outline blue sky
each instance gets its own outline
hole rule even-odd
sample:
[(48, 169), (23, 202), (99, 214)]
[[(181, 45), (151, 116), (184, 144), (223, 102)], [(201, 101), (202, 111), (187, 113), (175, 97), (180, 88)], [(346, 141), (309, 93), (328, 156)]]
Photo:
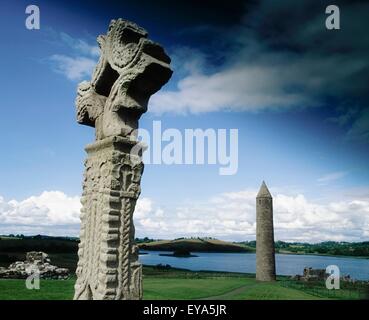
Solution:
[[(262, 180), (266, 181), (276, 199), (277, 238), (284, 240), (367, 240), (369, 236), (369, 173), (368, 48), (363, 26), (356, 24), (369, 8), (356, 2), (340, 2), (342, 29), (338, 31), (326, 31), (324, 24), (325, 1), (315, 5), (303, 0), (299, 6), (290, 1), (254, 3), (235, 2), (233, 8), (214, 2), (211, 10), (204, 5), (194, 10), (190, 2), (173, 4), (164, 0), (161, 6), (145, 1), (139, 6), (132, 1), (116, 2), (103, 6), (91, 0), (87, 6), (81, 0), (68, 5), (58, 1), (37, 1), (41, 14), (41, 30), (27, 30), (24, 24), (27, 1), (4, 1), (0, 23), (2, 73), (0, 79), (2, 93), (0, 127), (2, 142), (0, 171), (0, 233), (78, 234), (78, 197), (81, 193), (84, 154), (83, 147), (94, 140), (93, 129), (76, 124), (74, 101), (78, 82), (89, 79), (91, 68), (97, 60), (96, 36), (106, 32), (110, 19), (120, 17), (134, 21), (148, 30), (150, 38), (162, 44), (173, 60), (174, 75), (168, 84), (151, 99), (148, 113), (141, 118), (140, 127), (151, 130), (153, 120), (161, 120), (163, 128), (239, 129), (239, 170), (235, 176), (219, 176), (217, 165), (147, 165), (142, 182), (142, 199), (137, 210), (137, 236), (164, 237), (207, 235), (233, 240), (254, 239), (254, 196)], [(36, 224), (39, 217), (45, 217), (45, 225)], [(291, 16), (288, 21), (282, 17), (289, 12)]]

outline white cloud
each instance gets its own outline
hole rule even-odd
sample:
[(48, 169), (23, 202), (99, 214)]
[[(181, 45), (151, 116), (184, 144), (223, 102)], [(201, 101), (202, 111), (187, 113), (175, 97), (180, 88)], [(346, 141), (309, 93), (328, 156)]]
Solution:
[(317, 181), (320, 185), (324, 185), (329, 183), (340, 179), (344, 177), (349, 173), (345, 171), (337, 171), (339, 172), (335, 172), (329, 173), (317, 179)]
[(63, 55), (54, 55), (50, 57), (51, 61), (55, 63), (55, 71), (64, 74), (68, 79), (73, 80), (80, 80), (85, 77), (90, 77), (96, 64), (96, 61), (92, 59), (84, 57), (77, 57), (75, 58)]
[[(342, 83), (365, 68), (368, 64), (364, 57), (348, 62), (344, 55), (316, 56), (308, 52), (298, 54), (284, 50), (272, 50), (258, 40), (256, 35), (247, 28), (241, 26), (238, 31), (233, 31), (239, 35), (227, 40), (231, 43), (224, 53), (224, 62), (216, 67), (212, 65), (206, 55), (192, 48), (176, 48), (172, 51), (174, 75), (179, 73), (179, 78), (174, 89), (162, 89), (151, 98), (149, 110), (155, 113), (198, 113), (222, 111), (245, 111), (252, 112), (268, 110), (284, 110), (323, 106), (325, 94), (338, 98), (343, 93), (350, 94), (354, 89), (349, 83), (343, 88)], [(237, 50), (230, 49), (237, 43)]]
[(63, 32), (60, 33), (60, 38), (63, 43), (72, 49), (74, 49), (77, 53), (87, 55), (94, 57), (98, 57), (100, 52), (100, 48), (96, 45), (92, 45), (88, 44), (86, 40), (80, 39), (76, 39), (67, 34)]
[(56, 32), (52, 32), (55, 39), (56, 37), (57, 44), (61, 44), (67, 48), (68, 52), (72, 52), (72, 54), (55, 54), (48, 58), (51, 63), (53, 70), (66, 76), (70, 80), (75, 81), (90, 78), (97, 62), (97, 59), (100, 53), (100, 50), (98, 46), (89, 44), (86, 40), (74, 38), (67, 34), (62, 32), (58, 34)]
[(79, 197), (70, 197), (59, 191), (44, 191), (41, 195), (28, 198), (20, 202), (13, 200), (7, 202), (0, 196), (0, 233), (15, 233), (36, 234), (41, 233), (63, 235), (78, 235), (79, 221), (80, 201)]
[[(262, 110), (300, 108), (307, 105), (314, 106), (318, 104), (313, 96), (308, 96), (304, 91), (288, 90), (292, 87), (302, 85), (306, 87), (311, 85), (307, 79), (304, 85), (295, 76), (296, 68), (288, 58), (275, 58), (275, 65), (265, 60), (270, 57), (249, 60), (246, 53), (239, 55), (239, 61), (225, 65), (218, 70), (211, 72), (207, 72), (207, 67), (204, 62), (199, 63), (195, 53), (191, 54), (191, 50), (185, 50), (189, 53), (184, 60), (174, 63), (174, 70), (181, 74), (188, 73), (177, 82), (177, 88), (173, 90), (163, 89), (153, 96), (150, 101), (150, 111), (157, 113), (171, 112), (176, 113), (199, 113), (229, 110), (234, 111), (249, 111), (253, 112)], [(174, 59), (181, 56), (175, 52)]]
[[(369, 141), (369, 114), (367, 105), (357, 101), (358, 96), (364, 101), (367, 96), (367, 70), (369, 66), (367, 57), (369, 45), (364, 33), (366, 29), (354, 23), (348, 23), (343, 34), (328, 36), (324, 29), (320, 5), (309, 1), (280, 1), (266, 0), (250, 7), (239, 25), (225, 28), (208, 26), (196, 26), (190, 30), (181, 30), (189, 36), (202, 37), (209, 40), (196, 48), (203, 50), (191, 48), (175, 48), (170, 51), (174, 73), (170, 83), (151, 98), (149, 111), (156, 113), (175, 113), (180, 114), (224, 111), (247, 112), (256, 112), (268, 110), (280, 110), (299, 109), (324, 106), (336, 109), (338, 122), (344, 122), (348, 132), (347, 139)], [(347, 21), (364, 21), (364, 11), (355, 4), (350, 4), (345, 11)], [(362, 111), (358, 115), (349, 113), (354, 107)], [(353, 40), (352, 34), (358, 35)]]
[[(69, 236), (78, 236), (80, 227), (80, 212), (81, 206), (80, 201), (80, 197), (76, 196), (71, 197), (60, 191), (46, 191), (37, 196), (32, 196), (24, 200), (20, 201), (13, 200), (7, 201), (0, 195), (0, 234), (7, 234), (11, 233), (18, 234), (39, 234)], [(143, 219), (154, 210), (152, 207), (152, 201), (147, 198), (140, 198), (137, 203), (135, 217), (139, 219)], [(161, 214), (160, 209), (155, 209), (154, 214), (158, 218)]]
[[(256, 190), (244, 190), (242, 191), (219, 194), (203, 202), (193, 202), (173, 208), (164, 208), (149, 198), (142, 198), (138, 200), (134, 216), (136, 228), (136, 236), (141, 237), (165, 238), (169, 239), (185, 236), (209, 236), (227, 240), (255, 240), (255, 202)], [(329, 240), (344, 241), (363, 241), (369, 238), (369, 197), (357, 199), (330, 202), (325, 204), (309, 201), (303, 194), (291, 195), (275, 193), (274, 200), (274, 219), (276, 240), (316, 242)], [(62, 235), (78, 236), (80, 223), (79, 218), (80, 205), (79, 197), (70, 197), (59, 191), (52, 191), (20, 201), (6, 201), (0, 197), (0, 234), (12, 233)]]
[[(151, 201), (151, 212), (147, 212), (143, 218), (135, 216), (137, 235), (158, 238), (173, 238), (185, 236), (208, 236), (232, 240), (250, 240), (255, 239), (255, 202), (256, 190), (246, 190), (242, 191), (220, 194), (202, 203), (192, 203), (166, 211), (161, 209), (162, 213), (159, 217), (153, 213), (157, 210)], [(344, 241), (363, 241), (367, 239), (369, 232), (369, 198), (358, 200), (339, 201), (322, 204), (309, 201), (301, 194), (294, 195), (276, 194), (274, 198), (274, 215), (276, 240), (316, 242), (329, 240)]]
[(147, 198), (140, 198), (137, 202), (135, 210), (135, 218), (138, 219), (142, 219), (146, 218), (148, 214), (150, 214), (153, 210), (152, 203), (151, 199)]

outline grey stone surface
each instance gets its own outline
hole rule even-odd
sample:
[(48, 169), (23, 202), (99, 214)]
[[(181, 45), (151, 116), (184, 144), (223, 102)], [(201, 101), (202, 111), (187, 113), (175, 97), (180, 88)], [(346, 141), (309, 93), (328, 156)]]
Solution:
[(55, 279), (64, 280), (69, 278), (69, 270), (65, 268), (60, 268), (56, 266), (52, 265), (49, 257), (46, 253), (42, 252), (27, 252), (25, 261), (17, 261), (13, 263), (7, 268), (0, 268), (0, 278), (17, 279), (26, 279), (30, 275), (37, 271), (41, 279)]
[(275, 260), (274, 233), (273, 218), (273, 199), (264, 181), (263, 182), (256, 198), (256, 225), (257, 223), (256, 232), (256, 279), (260, 281), (276, 281)]
[(161, 46), (147, 39), (147, 32), (135, 24), (125, 20), (120, 19), (111, 21), (107, 35), (100, 35), (97, 40), (101, 50), (101, 56), (90, 82), (85, 81), (79, 84), (76, 102), (77, 110), (77, 121), (82, 124), (96, 127), (96, 139), (100, 140), (112, 136), (120, 136), (129, 137), (134, 129), (138, 129), (138, 121), (141, 115), (147, 111), (147, 107), (150, 96), (156, 92), (170, 79), (172, 72), (169, 65), (170, 59)]
[(147, 39), (147, 32), (135, 24), (121, 19), (111, 21), (107, 35), (99, 36), (98, 41), (101, 51), (101, 56), (91, 81), (79, 84), (76, 102), (78, 122), (96, 128), (96, 141), (86, 147), (88, 157), (85, 163), (85, 171), (83, 187), (81, 218), (81, 239), (78, 252), (79, 260), (76, 272), (77, 276), (74, 299), (89, 299), (125, 300), (142, 298), (142, 268), (138, 261), (138, 249), (134, 242), (133, 212), (140, 193), (140, 182), (143, 169), (143, 163), (138, 155), (130, 154), (133, 147), (137, 145), (136, 131), (140, 116), (147, 111), (149, 97), (159, 90), (171, 77), (170, 60), (161, 46)]
[(50, 262), (50, 258), (49, 257), (46, 253), (42, 252), (32, 251), (26, 253), (26, 261), (31, 262), (40, 261), (43, 263), (48, 263)]
[(314, 269), (311, 267), (305, 267), (303, 271), (303, 275), (296, 275), (290, 278), (294, 279), (292, 280), (307, 281), (325, 281), (329, 274), (327, 274), (325, 269)]
[[(325, 281), (331, 275), (325, 271), (327, 270), (325, 269), (315, 269), (311, 267), (305, 267), (302, 275), (297, 275), (291, 276), (292, 280), (309, 282), (310, 281), (316, 281), (314, 282), (321, 281), (319, 282)], [(369, 281), (358, 281), (354, 279), (348, 274), (340, 277), (340, 280), (344, 282), (354, 283), (356, 282), (369, 283)]]

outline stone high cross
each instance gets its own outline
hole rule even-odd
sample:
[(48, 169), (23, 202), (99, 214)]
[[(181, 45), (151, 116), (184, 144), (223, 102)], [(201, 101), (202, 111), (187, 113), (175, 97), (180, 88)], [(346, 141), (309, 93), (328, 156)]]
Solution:
[(91, 80), (79, 84), (76, 102), (77, 112), (77, 122), (96, 128), (96, 141), (85, 148), (88, 155), (85, 165), (83, 188), (81, 218), (81, 231), (78, 255), (77, 277), (74, 299), (100, 299), (119, 300), (142, 299), (142, 268), (138, 261), (138, 249), (134, 242), (133, 212), (140, 193), (140, 182), (143, 169), (143, 164), (139, 155), (130, 154), (132, 149), (138, 142), (137, 137), (138, 121), (141, 115), (146, 112), (150, 96), (159, 90), (171, 78), (170, 59), (161, 46), (147, 39), (148, 34), (144, 29), (129, 21), (120, 19), (111, 21), (107, 34), (98, 37), (101, 55)]

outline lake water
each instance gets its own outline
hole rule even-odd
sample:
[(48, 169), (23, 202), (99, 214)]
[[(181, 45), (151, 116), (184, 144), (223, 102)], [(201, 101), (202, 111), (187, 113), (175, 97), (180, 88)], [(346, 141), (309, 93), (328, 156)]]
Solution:
[[(193, 253), (198, 257), (182, 258), (163, 256), (158, 254), (167, 254), (172, 252), (156, 251), (141, 251), (148, 254), (140, 255), (140, 262), (146, 265), (168, 264), (174, 267), (187, 269), (195, 271), (205, 270), (208, 271), (220, 271), (231, 272), (252, 273), (256, 273), (256, 255), (253, 253)], [(302, 274), (304, 267), (310, 267), (324, 269), (329, 265), (336, 265), (340, 268), (341, 275), (345, 275), (349, 274), (352, 278), (360, 280), (369, 280), (369, 259), (365, 259), (345, 257), (336, 257), (308, 255), (276, 254), (276, 270), (278, 275), (291, 275)]]

